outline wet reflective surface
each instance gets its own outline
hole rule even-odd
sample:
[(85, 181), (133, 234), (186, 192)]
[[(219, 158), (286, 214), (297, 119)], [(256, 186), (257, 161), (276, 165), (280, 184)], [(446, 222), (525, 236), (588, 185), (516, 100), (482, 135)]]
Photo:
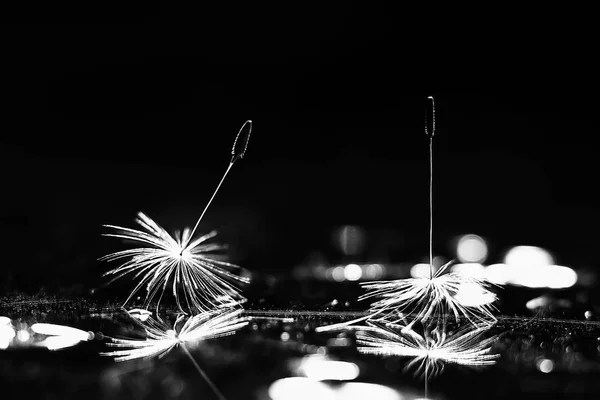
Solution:
[[(232, 335), (188, 344), (187, 349), (215, 386), (229, 399), (273, 400), (303, 398), (359, 399), (377, 396), (382, 399), (415, 399), (424, 397), (425, 379), (404, 368), (412, 361), (410, 357), (385, 357), (360, 353), (357, 349), (356, 332), (350, 331), (316, 333), (314, 328), (351, 319), (364, 314), (364, 305), (353, 300), (361, 290), (353, 283), (333, 283), (295, 280), (283, 281), (271, 280), (250, 288), (249, 299), (244, 315), (250, 317), (249, 323)], [(107, 346), (108, 337), (142, 339), (145, 333), (120, 307), (119, 303), (100, 294), (75, 299), (51, 297), (14, 296), (1, 298), (0, 311), (5, 325), (9, 324), (15, 333), (0, 352), (0, 365), (3, 393), (30, 398), (105, 398), (168, 399), (217, 398), (181, 347), (174, 348), (161, 358), (141, 359), (119, 362), (99, 354), (115, 349)], [(557, 398), (587, 398), (600, 394), (600, 324), (591, 313), (590, 297), (582, 304), (578, 287), (553, 294), (530, 311), (521, 300), (542, 297), (542, 292), (524, 288), (507, 287), (497, 290), (499, 299), (498, 323), (485, 333), (485, 337), (499, 336), (491, 345), (490, 354), (499, 354), (496, 364), (480, 368), (442, 362), (438, 374), (430, 374), (427, 385), (429, 399), (443, 399), (528, 397)], [(91, 333), (88, 339), (61, 349), (51, 350), (38, 344), (48, 338), (31, 329), (34, 323), (60, 324)], [(175, 313), (166, 309), (164, 313), (166, 321), (174, 321)], [(456, 324), (448, 327), (449, 334), (460, 328)]]

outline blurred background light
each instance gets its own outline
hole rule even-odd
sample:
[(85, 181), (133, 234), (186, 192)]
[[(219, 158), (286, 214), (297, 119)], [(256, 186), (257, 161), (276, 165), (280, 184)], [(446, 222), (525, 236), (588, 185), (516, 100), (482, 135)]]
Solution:
[(366, 399), (377, 400), (402, 400), (403, 398), (399, 392), (389, 387), (382, 385), (370, 383), (356, 382), (348, 382), (340, 387), (337, 392), (336, 400), (362, 400)]
[(15, 336), (16, 334), (14, 330), (10, 324), (0, 324), (0, 349), (4, 349), (8, 348), (12, 340)]
[[(411, 267), (410, 272), (411, 277), (416, 278), (430, 278), (430, 266), (428, 262), (423, 262), (415, 264)], [(435, 256), (432, 261), (433, 267), (432, 269), (434, 273), (442, 266), (448, 261), (445, 258), (440, 256)]]
[(496, 284), (503, 285), (507, 284), (535, 288), (549, 288), (554, 289), (569, 288), (577, 283), (577, 273), (569, 267), (556, 265), (542, 265), (525, 267), (521, 266), (506, 264), (494, 264), (485, 268), (485, 278), (489, 281)]
[[(430, 276), (430, 265), (427, 263), (418, 263), (413, 266), (410, 271), (410, 274), (412, 278), (429, 278)], [(434, 271), (435, 273), (435, 268)]]
[[(313, 272), (306, 275), (316, 278), (324, 278), (328, 280), (332, 280), (338, 282), (346, 281), (373, 280), (377, 280), (382, 278), (386, 275), (387, 268), (385, 265), (379, 264), (356, 264), (352, 263), (347, 265), (340, 265), (328, 267), (319, 267), (323, 269), (317, 273), (316, 268), (313, 268)], [(296, 274), (297, 277), (300, 274)]]
[[(324, 265), (320, 265), (315, 267), (314, 266), (312, 273), (312, 277), (324, 279), (322, 278), (326, 278), (327, 274), (326, 275), (327, 267), (323, 266)], [(308, 276), (311, 276), (309, 273)]]
[(543, 359), (539, 359), (536, 363), (538, 370), (544, 373), (549, 373), (553, 371), (554, 369), (554, 363), (551, 359), (541, 358)]
[(334, 242), (337, 248), (345, 255), (356, 255), (361, 254), (365, 246), (365, 233), (363, 228), (357, 226), (347, 225), (341, 227), (334, 232)]
[(496, 300), (496, 296), (492, 293), (491, 293), (480, 285), (475, 283), (462, 283), (459, 287), (457, 293), (454, 297), (462, 304), (466, 306), (477, 307), (492, 303)]
[(23, 329), (22, 329), (17, 332), (17, 340), (20, 342), (28, 342), (30, 338), (31, 335), (30, 334), (27, 330)]
[(276, 381), (272, 383), (268, 390), (268, 394), (271, 400), (304, 400), (308, 399), (319, 400), (362, 400), (366, 399), (379, 400), (402, 400), (405, 398), (399, 392), (389, 387), (378, 384), (358, 382), (352, 382), (344, 383), (340, 385), (332, 386), (322, 382), (302, 377), (288, 377)]
[(128, 311), (128, 314), (144, 323), (152, 314), (150, 311), (144, 309), (140, 309), (136, 308)]
[(353, 281), (357, 281), (361, 279), (362, 275), (362, 269), (359, 265), (355, 264), (349, 264), (344, 267), (344, 276), (346, 280)]
[(481, 264), (473, 262), (463, 263), (453, 265), (450, 269), (453, 272), (459, 273), (462, 275), (480, 279), (484, 279), (486, 274), (485, 267)]
[(546, 250), (542, 248), (533, 246), (517, 246), (512, 248), (505, 254), (504, 263), (511, 266), (528, 267), (538, 267), (552, 265), (555, 263), (553, 256)]
[(381, 279), (384, 275), (385, 271), (385, 267), (383, 265), (379, 264), (368, 264), (363, 267), (364, 268), (363, 272), (363, 276), (365, 280), (374, 280)]
[(271, 384), (268, 390), (268, 394), (271, 400), (303, 400), (310, 399), (335, 400), (335, 395), (332, 389), (324, 383), (303, 377), (288, 377), (277, 380)]
[(578, 284), (579, 284), (585, 287), (591, 288), (597, 285), (598, 279), (598, 273), (595, 267), (585, 266), (577, 269), (578, 280)]
[(473, 234), (469, 234), (462, 236), (458, 241), (456, 251), (458, 260), (464, 263), (482, 263), (487, 259), (488, 253), (488, 247), (486, 241), (480, 236)]
[(47, 348), (49, 350), (57, 350), (66, 348), (74, 346), (81, 342), (80, 340), (74, 337), (64, 336), (51, 336), (41, 341), (36, 343), (36, 345)]
[(572, 269), (565, 266), (553, 265), (549, 267), (549, 272), (546, 267), (542, 272), (540, 268), (540, 273), (546, 274), (546, 278), (545, 280), (548, 286), (548, 287), (558, 289), (571, 287), (577, 283), (577, 273)]
[(488, 265), (485, 269), (485, 277), (489, 282), (494, 283), (499, 285), (503, 285), (508, 284), (511, 277), (511, 273), (512, 269), (505, 264), (499, 263), (497, 264)]
[(94, 334), (92, 332), (88, 332), (75, 328), (67, 326), (53, 324), (41, 323), (36, 323), (31, 326), (31, 330), (38, 334), (53, 336), (60, 336), (70, 338), (74, 339), (72, 340), (83, 341), (91, 340), (94, 338)]
[(355, 364), (350, 362), (330, 360), (325, 357), (316, 355), (312, 355), (303, 358), (297, 371), (308, 378), (319, 381), (326, 380), (352, 380), (358, 377), (360, 372), (359, 367)]
[(342, 266), (337, 266), (333, 268), (331, 273), (332, 275), (333, 280), (338, 281), (336, 282), (341, 282), (345, 280), (345, 268)]
[(552, 301), (552, 299), (548, 296), (542, 295), (544, 296), (537, 297), (526, 302), (526, 309), (533, 310), (546, 307), (550, 305)]

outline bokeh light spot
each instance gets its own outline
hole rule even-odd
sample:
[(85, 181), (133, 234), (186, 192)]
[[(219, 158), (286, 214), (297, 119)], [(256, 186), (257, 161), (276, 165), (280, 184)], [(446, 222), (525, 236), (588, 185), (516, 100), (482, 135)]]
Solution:
[(333, 280), (338, 281), (336, 282), (341, 282), (345, 280), (345, 268), (342, 266), (336, 266), (332, 271), (332, 276)]
[[(427, 263), (420, 263), (416, 264), (411, 268), (410, 273), (411, 277), (416, 278), (429, 278), (430, 276), (430, 265)], [(433, 271), (435, 272), (435, 268)]]
[(347, 225), (338, 229), (335, 234), (335, 242), (342, 253), (346, 255), (356, 255), (361, 253), (365, 245), (365, 233), (363, 229), (357, 226)]
[(538, 267), (542, 266), (553, 265), (555, 261), (551, 254), (546, 250), (542, 248), (534, 246), (517, 246), (510, 249), (506, 254), (504, 258), (504, 263), (511, 266), (526, 267)]
[(286, 378), (280, 379), (271, 384), (268, 390), (269, 397), (273, 400), (302, 400), (311, 399), (334, 400), (335, 396), (334, 392), (324, 383), (307, 378), (301, 377), (290, 377)]
[(19, 330), (17, 333), (17, 340), (21, 342), (25, 342), (29, 341), (30, 337), (30, 333), (26, 330)]
[(360, 266), (356, 264), (349, 264), (344, 267), (344, 276), (346, 280), (353, 281), (357, 281), (361, 279), (362, 275), (362, 270)]
[(474, 234), (468, 234), (461, 237), (458, 242), (456, 251), (457, 253), (457, 258), (464, 263), (482, 263), (487, 259), (488, 253), (488, 248), (487, 244), (483, 238)]
[(404, 398), (397, 391), (389, 387), (383, 385), (370, 383), (358, 382), (348, 382), (338, 389), (336, 399), (353, 400), (362, 400), (366, 399), (379, 400), (401, 400)]
[(549, 373), (553, 371), (554, 369), (554, 363), (552, 360), (548, 359), (541, 359), (537, 361), (537, 366), (540, 371), (544, 373)]
[(358, 377), (360, 372), (359, 367), (355, 364), (350, 362), (330, 360), (325, 357), (312, 355), (304, 357), (300, 365), (299, 372), (308, 378), (319, 381), (326, 380), (352, 380)]

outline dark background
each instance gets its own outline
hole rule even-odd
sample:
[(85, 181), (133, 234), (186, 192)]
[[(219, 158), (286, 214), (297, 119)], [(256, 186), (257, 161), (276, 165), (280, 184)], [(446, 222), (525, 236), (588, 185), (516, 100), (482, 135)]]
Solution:
[(256, 271), (287, 272), (314, 250), (330, 251), (332, 229), (343, 224), (359, 224), (368, 230), (368, 257), (398, 261), (417, 261), (427, 254), (427, 219), (428, 149), (423, 125), (426, 95), (435, 95), (437, 109), (435, 151), (435, 246), (441, 254), (449, 253), (448, 241), (460, 233), (476, 233), (490, 240), (492, 262), (500, 261), (502, 251), (512, 245), (536, 245), (551, 249), (560, 265), (596, 267), (599, 218), (596, 182), (597, 66), (590, 10), (540, 9), (417, 9), (348, 5), (311, 7), (297, 2), (275, 8), (245, 7), (232, 3), (220, 7), (133, 9), (36, 10), (36, 14), (18, 14), (2, 27), (2, 102), (0, 235), (2, 279), (1, 290), (57, 290), (79, 284), (79, 289), (100, 284), (99, 274), (109, 267), (98, 263), (97, 258), (124, 246), (115, 239), (101, 237), (102, 223), (134, 227), (135, 212), (143, 211), (170, 230), (193, 225), (226, 167), (233, 138), (246, 118), (255, 122), (247, 156), (235, 166), (201, 225), (201, 231), (219, 227), (223, 241), (231, 243), (233, 260)]

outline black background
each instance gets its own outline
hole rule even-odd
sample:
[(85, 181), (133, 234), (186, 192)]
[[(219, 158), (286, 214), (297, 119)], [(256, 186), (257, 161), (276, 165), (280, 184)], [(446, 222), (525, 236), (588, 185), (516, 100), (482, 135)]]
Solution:
[(368, 5), (310, 6), (298, 2), (276, 7), (240, 6), (232, 2), (217, 7), (133, 9), (57, 9), (14, 15), (2, 26), (3, 56), (0, 158), (2, 173), (0, 210), (2, 267), (7, 273), (2, 290), (34, 290), (75, 284), (94, 285), (105, 268), (96, 258), (123, 247), (115, 239), (101, 238), (102, 223), (133, 227), (135, 212), (142, 210), (170, 230), (193, 225), (226, 167), (233, 138), (246, 118), (255, 122), (247, 156), (234, 167), (201, 226), (201, 230), (220, 228), (223, 240), (231, 243), (233, 260), (258, 271), (285, 272), (306, 258), (310, 251), (330, 248), (330, 231), (341, 224), (357, 224), (369, 229), (373, 257), (415, 262), (427, 253), (428, 184), (427, 141), (423, 126), (426, 95), (435, 95), (437, 109), (435, 149), (435, 245), (438, 253), (450, 255), (448, 243), (455, 235), (472, 232), (488, 238), (492, 247), (490, 262), (500, 261), (502, 249), (519, 244), (544, 246), (554, 253), (559, 264), (575, 266), (595, 265), (600, 217), (596, 185), (597, 68), (590, 10), (540, 9), (410, 9), (405, 6)]

